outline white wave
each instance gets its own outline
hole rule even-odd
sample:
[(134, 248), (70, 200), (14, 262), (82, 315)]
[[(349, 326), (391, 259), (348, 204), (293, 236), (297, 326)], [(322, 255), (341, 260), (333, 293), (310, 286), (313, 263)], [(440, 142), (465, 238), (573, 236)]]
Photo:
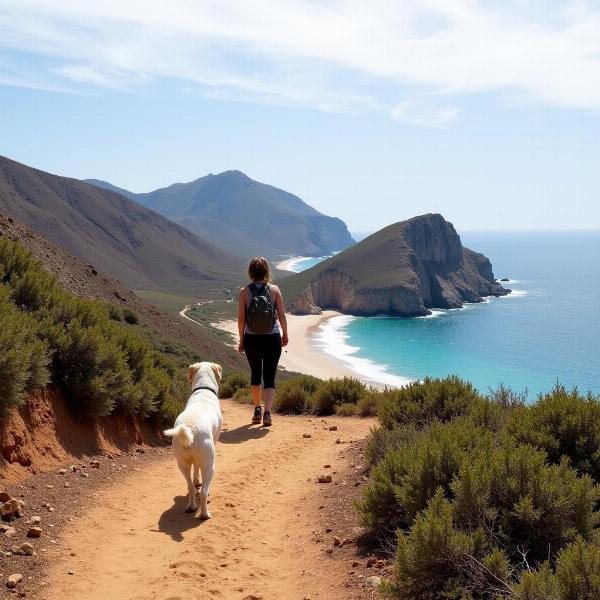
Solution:
[(513, 289), (512, 289), (510, 294), (504, 295), (505, 296), (500, 296), (497, 298), (501, 298), (522, 297), (530, 294), (529, 293), (529, 292), (525, 290)]
[(281, 270), (285, 270), (294, 272), (298, 272), (297, 267), (298, 263), (313, 258), (308, 256), (298, 256), (296, 257), (291, 257), (280, 262), (276, 264), (276, 268)]
[(415, 318), (420, 319), (425, 319), (438, 318), (447, 314), (448, 311), (443, 309), (430, 309), (430, 314), (417, 317)]
[(361, 348), (357, 346), (352, 346), (347, 343), (349, 336), (345, 330), (350, 323), (357, 318), (349, 315), (340, 315), (327, 320), (321, 324), (314, 338), (316, 344), (327, 354), (344, 363), (362, 379), (370, 382), (383, 384), (392, 387), (399, 387), (411, 383), (411, 379), (395, 375), (388, 371), (389, 365), (376, 363), (370, 359), (354, 356)]

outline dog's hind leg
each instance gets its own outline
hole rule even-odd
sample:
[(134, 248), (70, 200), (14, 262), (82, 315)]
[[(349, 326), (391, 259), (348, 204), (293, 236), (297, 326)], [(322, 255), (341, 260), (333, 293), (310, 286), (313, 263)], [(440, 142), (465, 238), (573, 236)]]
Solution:
[(191, 465), (183, 461), (178, 460), (178, 464), (179, 468), (183, 475), (186, 481), (188, 488), (188, 503), (186, 508), (186, 512), (195, 512), (198, 506), (196, 500), (196, 489), (193, 482), (191, 475)]
[(200, 465), (195, 462), (194, 461), (193, 468), (193, 481), (195, 488), (199, 488), (201, 484), (199, 476)]
[(201, 468), (202, 478), (202, 484), (200, 490), (200, 513), (199, 518), (203, 519), (207, 519), (211, 517), (211, 514), (208, 510), (208, 498), (210, 485), (215, 472), (215, 451), (214, 444), (211, 443), (209, 448), (206, 453), (202, 458)]

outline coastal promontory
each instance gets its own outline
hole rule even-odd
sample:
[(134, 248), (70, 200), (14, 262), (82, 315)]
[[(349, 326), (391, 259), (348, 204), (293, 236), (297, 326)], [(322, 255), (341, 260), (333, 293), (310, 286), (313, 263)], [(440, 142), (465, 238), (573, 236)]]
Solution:
[(410, 317), (428, 315), (432, 308), (461, 308), (465, 302), (481, 302), (485, 296), (502, 296), (511, 292), (495, 280), (490, 261), (484, 255), (463, 247), (459, 236), (451, 223), (438, 214), (427, 214), (393, 224), (364, 239), (359, 243), (303, 272), (284, 279), (281, 283), (287, 310), (295, 314), (317, 314), (326, 309), (336, 309), (347, 314), (369, 316), (381, 314)]

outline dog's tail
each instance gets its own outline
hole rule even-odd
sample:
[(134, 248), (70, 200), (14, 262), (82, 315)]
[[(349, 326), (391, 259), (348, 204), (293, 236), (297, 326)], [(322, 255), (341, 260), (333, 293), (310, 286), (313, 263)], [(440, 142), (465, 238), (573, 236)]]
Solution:
[(181, 424), (172, 429), (165, 430), (163, 433), (166, 436), (176, 438), (184, 448), (188, 448), (192, 445), (193, 441), (193, 433), (190, 427), (184, 424)]

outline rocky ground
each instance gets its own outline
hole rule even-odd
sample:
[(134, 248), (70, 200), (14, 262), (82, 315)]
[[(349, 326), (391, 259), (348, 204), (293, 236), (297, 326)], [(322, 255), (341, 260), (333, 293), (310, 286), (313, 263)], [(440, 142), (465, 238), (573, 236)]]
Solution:
[(365, 544), (352, 504), (367, 479), (361, 450), (372, 421), (352, 418), (277, 417), (272, 430), (247, 426), (248, 408), (224, 400), (225, 430), (218, 448), (217, 473), (211, 499), (212, 519), (204, 523), (183, 512), (185, 486), (168, 447), (139, 448), (137, 452), (109, 454), (34, 476), (5, 491), (16, 500), (22, 516), (2, 522), (0, 534), (2, 597), (23, 597), (50, 600), (110, 598), (120, 600), (198, 597), (235, 598), (240, 600), (311, 599), (343, 600), (376, 598), (378, 581), (392, 571), (388, 560)]

